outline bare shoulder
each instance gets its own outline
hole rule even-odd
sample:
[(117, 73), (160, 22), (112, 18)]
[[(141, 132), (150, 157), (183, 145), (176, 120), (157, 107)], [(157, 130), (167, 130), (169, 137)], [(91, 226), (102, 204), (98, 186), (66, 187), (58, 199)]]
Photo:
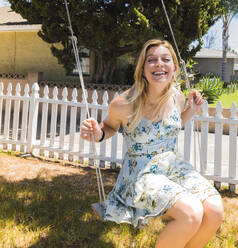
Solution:
[(126, 90), (128, 91), (123, 92), (119, 95), (116, 97), (110, 102), (109, 109), (115, 111), (119, 114), (126, 115), (130, 112), (131, 108), (131, 105), (128, 99), (129, 99), (130, 89)]

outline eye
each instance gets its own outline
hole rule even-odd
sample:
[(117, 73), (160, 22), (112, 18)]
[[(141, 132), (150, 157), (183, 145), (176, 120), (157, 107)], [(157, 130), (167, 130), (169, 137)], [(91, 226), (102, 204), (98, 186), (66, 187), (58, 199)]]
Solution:
[(168, 63), (169, 62), (172, 60), (169, 58), (163, 58), (163, 61)]
[(151, 57), (147, 59), (147, 62), (150, 63), (155, 63), (157, 60), (157, 58)]

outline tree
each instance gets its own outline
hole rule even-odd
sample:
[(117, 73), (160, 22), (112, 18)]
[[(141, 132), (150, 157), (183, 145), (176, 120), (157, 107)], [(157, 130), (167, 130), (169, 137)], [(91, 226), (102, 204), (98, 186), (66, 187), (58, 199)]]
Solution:
[[(87, 48), (96, 53), (97, 63), (95, 78), (96, 83), (111, 83), (116, 64), (116, 59), (120, 56), (132, 52), (138, 51), (146, 40), (153, 37), (165, 38), (172, 42), (172, 39), (164, 13), (160, 1), (150, 0), (137, 1), (129, 0), (124, 1), (120, 0), (99, 0), (95, 1), (89, 0), (68, 0), (73, 29), (78, 41), (78, 46)], [(75, 66), (74, 57), (72, 53), (72, 49), (65, 8), (63, 0), (9, 0), (13, 10), (20, 14), (31, 23), (35, 23), (42, 24), (42, 30), (37, 34), (45, 41), (52, 44), (51, 48), (53, 55), (57, 57), (60, 64), (63, 64), (67, 72), (71, 72)], [(175, 34), (181, 54), (184, 58), (188, 58), (194, 55), (201, 47), (202, 42), (201, 38), (208, 30), (211, 25), (217, 20), (219, 13), (218, 5), (221, 0), (186, 0), (181, 1), (177, 0), (167, 0), (166, 5)], [(195, 40), (199, 40), (198, 45), (189, 51), (189, 44)]]
[(206, 34), (203, 38), (203, 43), (204, 43), (203, 47), (205, 48), (209, 48), (210, 49), (214, 47), (215, 43), (215, 42), (217, 39), (217, 31), (211, 31), (211, 32)]
[(223, 23), (222, 42), (223, 53), (222, 66), (222, 81), (226, 81), (226, 72), (227, 54), (228, 48), (229, 30), (229, 26), (233, 18), (238, 12), (238, 0), (223, 0), (221, 1), (222, 9), (222, 19)]

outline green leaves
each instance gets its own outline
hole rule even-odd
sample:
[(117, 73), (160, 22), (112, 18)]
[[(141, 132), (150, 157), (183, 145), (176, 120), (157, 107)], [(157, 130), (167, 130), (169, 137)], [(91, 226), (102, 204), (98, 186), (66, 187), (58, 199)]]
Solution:
[(219, 99), (223, 92), (223, 82), (217, 77), (203, 77), (203, 78), (199, 80), (199, 81), (195, 86), (195, 88), (199, 89), (199, 90), (204, 98), (205, 99), (206, 99), (208, 103), (213, 103), (217, 100)]
[[(146, 41), (151, 38), (157, 38), (169, 40), (173, 45), (173, 41), (165, 15), (160, 1), (149, 0), (137, 1), (129, 0), (123, 1), (119, 0), (115, 1), (67, 0), (71, 18), (74, 33), (78, 40), (78, 46), (87, 48), (96, 53), (97, 60), (95, 74), (92, 80), (97, 83), (117, 83), (113, 75), (117, 58), (126, 54), (138, 52)], [(220, 11), (218, 4), (222, 0), (166, 0), (165, 3), (178, 46), (183, 59), (191, 58), (200, 48), (202, 43), (201, 38), (219, 17)], [(42, 23), (42, 29), (38, 35), (45, 41), (53, 45), (52, 50), (53, 54), (58, 58), (59, 63), (63, 65), (67, 71), (71, 70), (76, 65), (67, 49), (72, 49), (64, 1), (60, 0), (32, 0), (31, 2), (24, 0), (10, 0), (11, 6), (15, 11), (19, 13), (31, 23)], [(198, 45), (190, 49), (190, 43), (196, 40), (198, 41)], [(61, 43), (63, 47), (54, 46), (57, 43)]]

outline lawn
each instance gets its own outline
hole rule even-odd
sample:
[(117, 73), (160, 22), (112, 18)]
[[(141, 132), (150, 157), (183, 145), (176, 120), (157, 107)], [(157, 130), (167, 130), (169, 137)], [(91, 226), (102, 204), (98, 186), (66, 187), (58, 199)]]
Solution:
[(233, 93), (227, 94), (223, 94), (217, 102), (213, 104), (209, 104), (209, 107), (216, 107), (218, 101), (219, 101), (221, 101), (223, 108), (231, 108), (232, 103), (235, 102), (237, 107), (238, 105), (238, 90)]
[[(136, 247), (146, 248), (154, 247), (156, 238), (164, 225), (159, 218), (154, 219), (143, 229), (137, 229), (127, 224), (118, 225), (111, 222), (102, 222), (94, 214), (90, 206), (93, 203), (98, 201), (95, 170), (85, 167), (78, 167), (75, 165), (42, 161), (38, 159), (31, 158), (25, 159), (19, 157), (1, 153), (0, 172), (0, 248), (22, 248), (26, 247), (35, 248), (42, 247), (51, 248), (88, 248), (92, 247), (103, 248), (127, 248)], [(234, 193), (230, 193), (224, 188), (221, 192), (223, 198), (225, 210), (225, 218), (215, 237), (209, 243), (205, 248), (233, 248), (238, 247), (238, 192)], [(103, 170), (102, 173), (106, 194), (113, 188), (118, 171)]]

